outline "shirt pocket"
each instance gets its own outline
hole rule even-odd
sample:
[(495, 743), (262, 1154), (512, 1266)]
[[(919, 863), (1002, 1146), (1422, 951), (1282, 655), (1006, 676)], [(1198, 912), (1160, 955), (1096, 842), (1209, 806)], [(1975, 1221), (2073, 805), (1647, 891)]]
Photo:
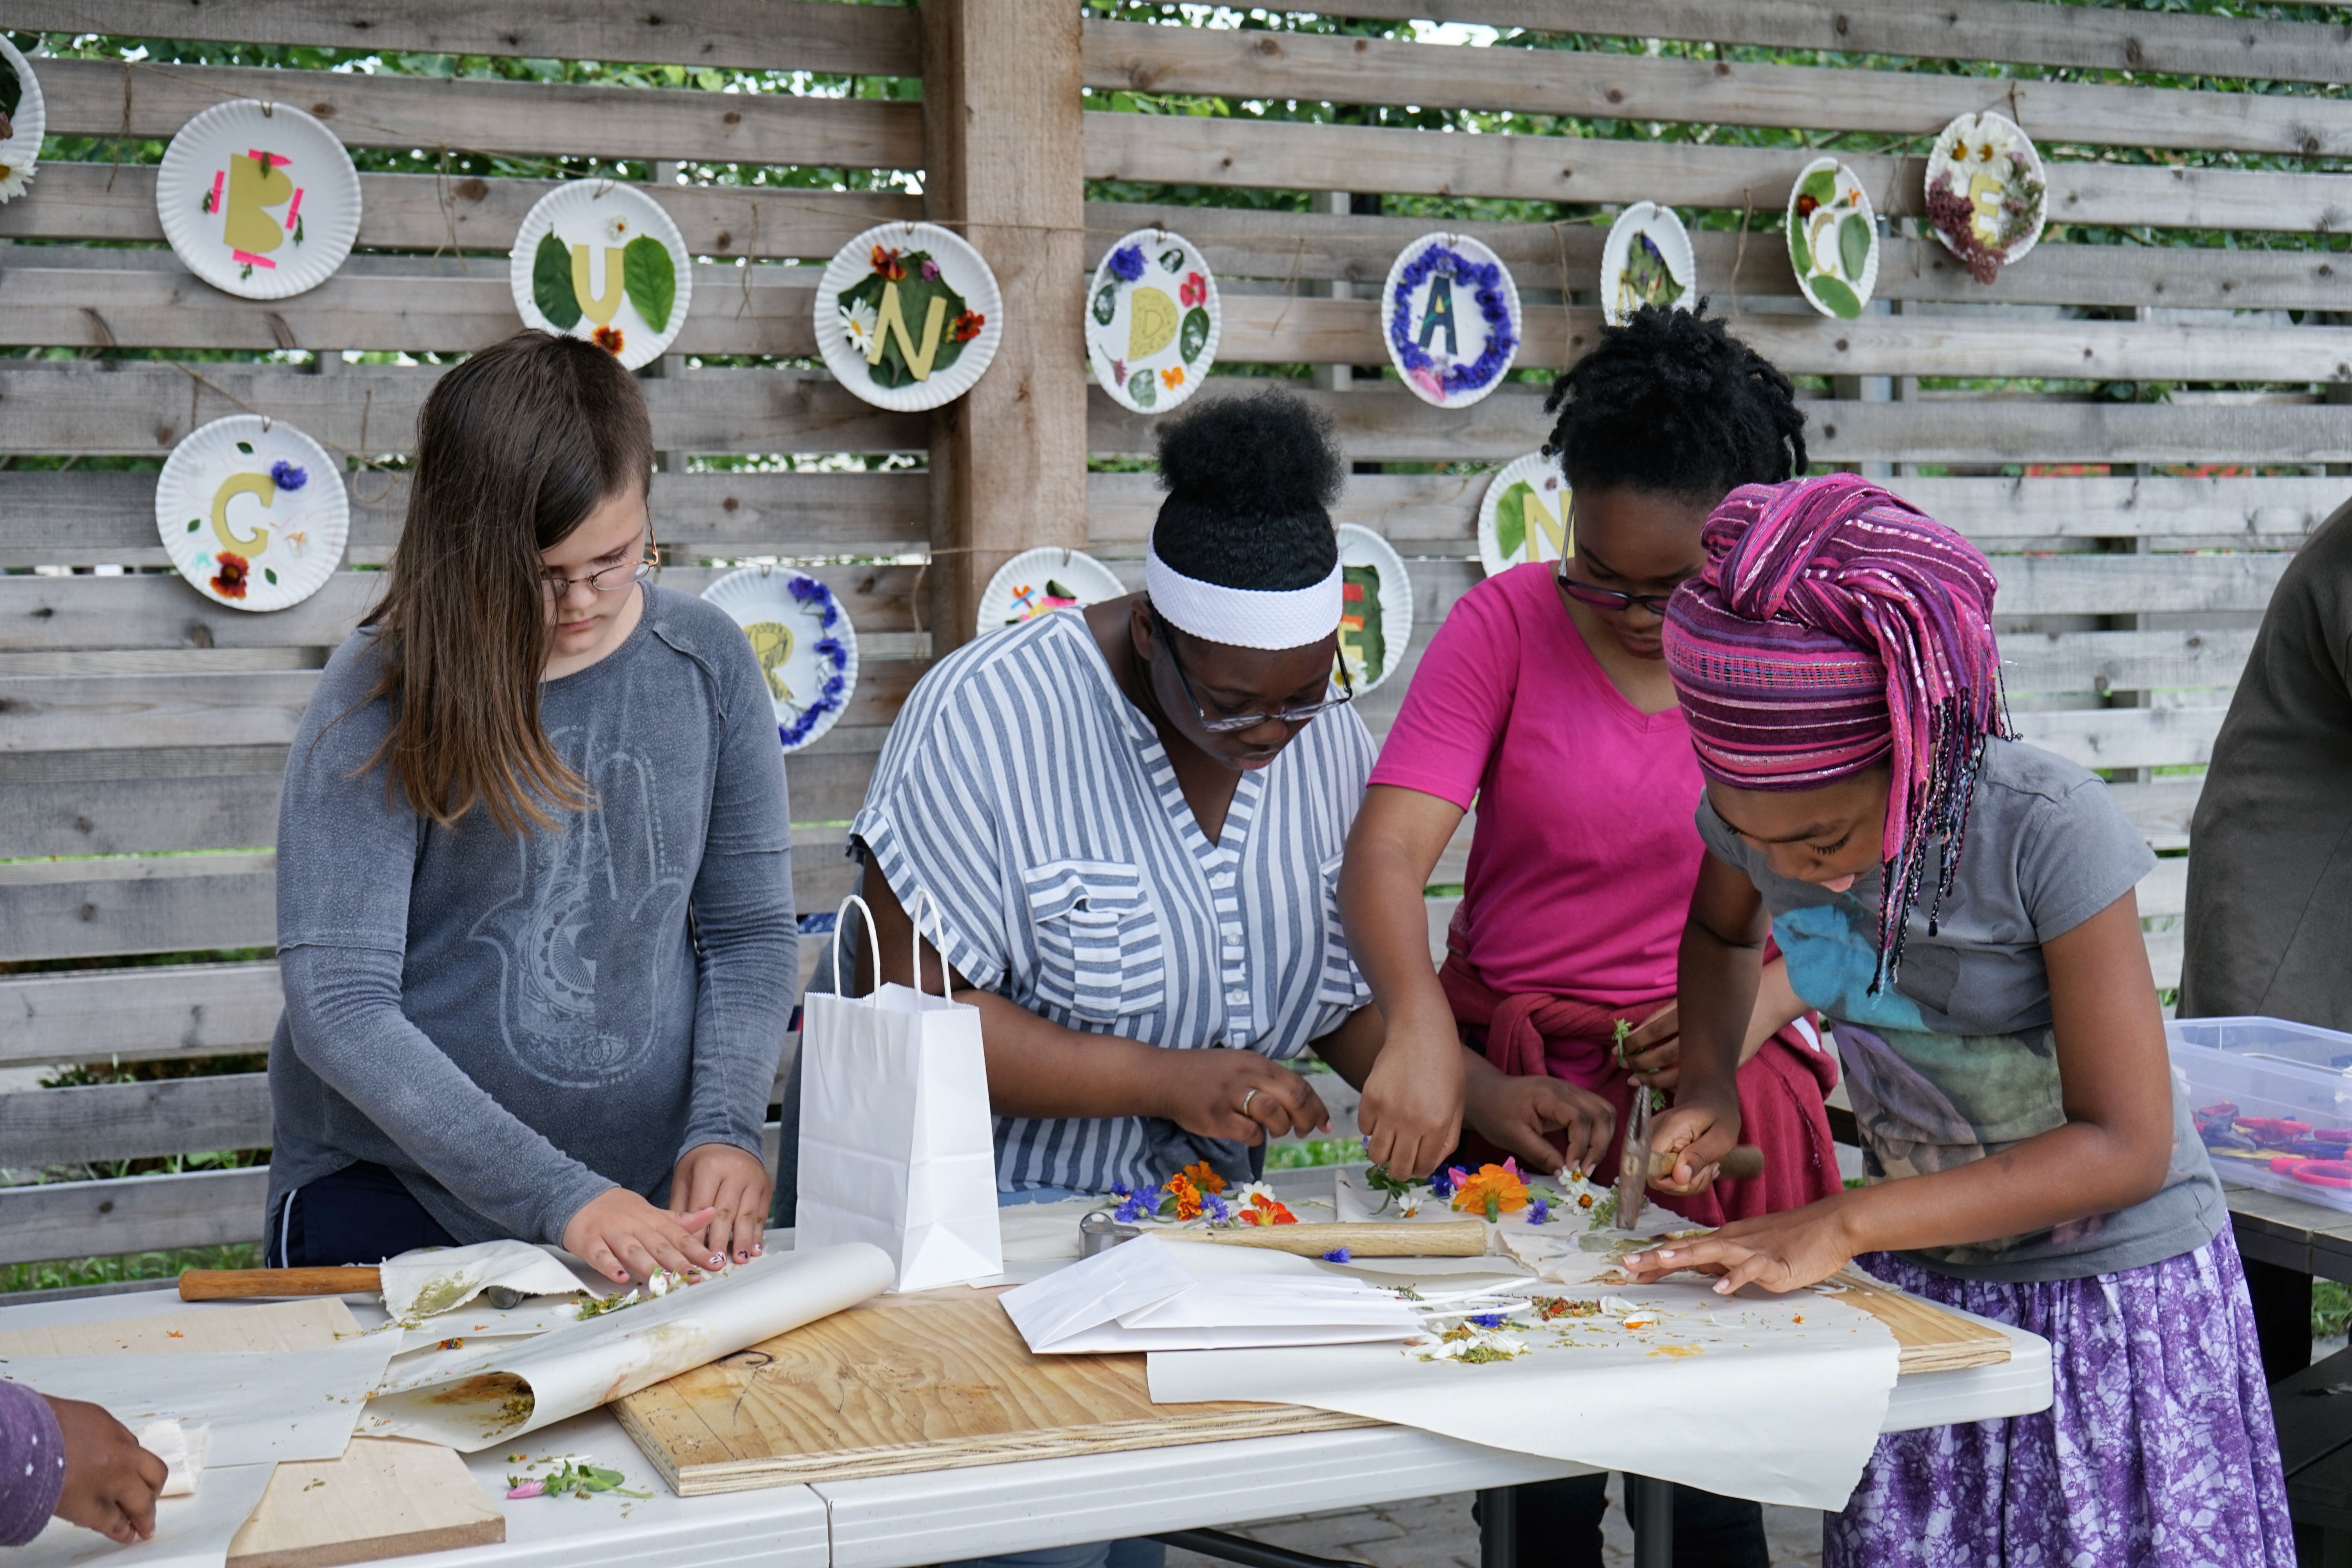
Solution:
[(1323, 919), (1322, 927), (1321, 959), (1316, 998), (1318, 1005), (1353, 1009), (1362, 999), (1357, 974), (1347, 942), (1339, 910), (1338, 889), (1345, 856), (1335, 856), (1322, 862), (1320, 872)]
[(1037, 1001), (1086, 1021), (1104, 1023), (1162, 1008), (1166, 994), (1166, 936), (1161, 918), (1137, 867), (1126, 863), (1061, 859), (1025, 871), (1024, 883), (1039, 954), (1034, 991)]

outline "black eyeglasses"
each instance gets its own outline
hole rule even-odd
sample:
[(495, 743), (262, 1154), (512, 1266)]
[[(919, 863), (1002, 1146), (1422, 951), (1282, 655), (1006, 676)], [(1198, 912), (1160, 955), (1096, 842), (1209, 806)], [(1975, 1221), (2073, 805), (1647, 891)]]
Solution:
[(1636, 605), (1662, 618), (1665, 616), (1671, 595), (1640, 595), (1601, 588), (1574, 580), (1568, 575), (1564, 564), (1556, 576), (1561, 591), (1580, 602), (1596, 608), (1610, 610), (1622, 610)]
[(1322, 712), (1352, 701), (1352, 686), (1343, 660), (1335, 661), (1336, 677), (1341, 694), (1305, 707), (1231, 718), (1211, 718), (1192, 687), (1181, 659), (1177, 658), (1168, 624), (1154, 606), (1151, 613), (1156, 636), (1176, 674), (1186, 699), (1191, 703), (1202, 728), (1213, 733), (1234, 733), (1258, 727), (1271, 721), (1301, 726)]
[(658, 566), (657, 545), (650, 521), (645, 533), (645, 554), (641, 559), (625, 562), (593, 574), (572, 578), (558, 571), (542, 573), (541, 592), (549, 602), (563, 598), (575, 583), (585, 583), (598, 595), (614, 593), (647, 579)]

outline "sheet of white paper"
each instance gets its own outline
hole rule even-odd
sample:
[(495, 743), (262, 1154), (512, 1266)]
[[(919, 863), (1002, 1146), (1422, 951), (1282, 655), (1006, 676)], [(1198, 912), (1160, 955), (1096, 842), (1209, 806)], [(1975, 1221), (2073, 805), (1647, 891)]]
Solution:
[(592, 1279), (538, 1246), (516, 1240), (501, 1240), (458, 1247), (419, 1249), (385, 1260), (381, 1267), (381, 1282), (386, 1308), (394, 1319), (409, 1323), (424, 1321), (462, 1307), (491, 1286), (501, 1286), (531, 1296), (566, 1296), (591, 1289)]
[(138, 1435), (138, 1445), (165, 1462), (167, 1469), (166, 1480), (159, 1495), (167, 1498), (193, 1495), (200, 1479), (207, 1448), (208, 1428), (200, 1424), (193, 1425), (173, 1417), (149, 1423)]
[(577, 1319), (562, 1310), (572, 1303), (562, 1298), (543, 1297), (531, 1299), (509, 1310), (493, 1309), (478, 1297), (465, 1310), (456, 1310), (397, 1328), (402, 1353), (457, 1340), (470, 1342), (477, 1339), (529, 1336), (572, 1324)]
[(1034, 1353), (1040, 1353), (1076, 1333), (1108, 1323), (1126, 1313), (1171, 1298), (1191, 1289), (1197, 1279), (1164, 1245), (1147, 1236), (1064, 1268), (1044, 1279), (1007, 1291), (999, 1300)]
[(415, 1437), (470, 1452), (522, 1436), (846, 1308), (889, 1289), (896, 1268), (883, 1250), (862, 1242), (805, 1252), (777, 1252), (659, 1297), (523, 1340), (500, 1342), (455, 1360), (440, 1382), (382, 1395), (370, 1402), (362, 1435)]
[[(1653, 1247), (1654, 1241), (1608, 1228), (1596, 1231), (1565, 1230), (1555, 1232), (1515, 1231), (1501, 1237), (1505, 1251), (1545, 1281), (1564, 1286), (1622, 1288), (1631, 1283), (1622, 1266), (1625, 1255)], [(1681, 1282), (1696, 1282), (1704, 1277), (1686, 1271), (1665, 1278)], [(1677, 1224), (1676, 1230), (1704, 1229)]]
[(121, 1547), (97, 1532), (54, 1519), (30, 1544), (5, 1552), (6, 1568), (223, 1568), (231, 1542), (257, 1505), (276, 1466), (272, 1464), (208, 1468), (194, 1496), (164, 1498), (158, 1501), (156, 1533), (148, 1541)]
[(1420, 1331), (1419, 1319), (1392, 1295), (1308, 1260), (1256, 1249), (1187, 1244), (1172, 1247), (1148, 1234), (1000, 1298), (1034, 1353), (1094, 1353), (1173, 1349), (1343, 1343), (1409, 1338)]
[(1529, 1353), (1498, 1363), (1427, 1362), (1394, 1345), (1151, 1352), (1148, 1363), (1152, 1399), (1162, 1404), (1240, 1399), (1289, 1403), (1352, 1414), (1530, 1453), (1684, 1482), (1719, 1493), (1820, 1510), (1842, 1508), (1875, 1443), (1898, 1368), (1893, 1334), (1868, 1314), (1809, 1291), (1779, 1298), (1717, 1298), (1707, 1286), (1670, 1284), (1609, 1293), (1659, 1315), (1655, 1329), (1627, 1330), (1621, 1312), (1606, 1319), (1562, 1318), (1526, 1332)]
[(173, 1418), (210, 1426), (207, 1465), (225, 1468), (341, 1457), (371, 1392), (383, 1374), (394, 1342), (388, 1334), (370, 1334), (322, 1350), (268, 1353), (207, 1353), (9, 1358), (0, 1363), (0, 1374), (48, 1394), (98, 1403), (134, 1430), (158, 1419)]

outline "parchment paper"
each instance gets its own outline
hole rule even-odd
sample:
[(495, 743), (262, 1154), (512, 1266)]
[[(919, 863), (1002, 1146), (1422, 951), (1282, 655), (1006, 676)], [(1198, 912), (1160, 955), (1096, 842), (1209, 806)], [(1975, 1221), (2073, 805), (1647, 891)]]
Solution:
[[(564, 1296), (587, 1291), (592, 1285), (568, 1264), (538, 1246), (516, 1240), (501, 1240), (458, 1247), (418, 1249), (383, 1261), (380, 1279), (387, 1311), (404, 1324), (427, 1323), (467, 1304), (490, 1286), (504, 1286), (530, 1296)], [(595, 1288), (600, 1294), (610, 1287), (599, 1283)]]
[(155, 1535), (146, 1542), (121, 1547), (95, 1531), (53, 1518), (40, 1535), (25, 1547), (7, 1551), (4, 1562), (14, 1568), (223, 1568), (229, 1545), (259, 1502), (276, 1465), (267, 1463), (229, 1468), (207, 1467), (195, 1495), (159, 1500)]
[(370, 1402), (362, 1434), (418, 1438), (469, 1452), (520, 1436), (855, 1304), (890, 1288), (896, 1268), (880, 1247), (852, 1242), (809, 1252), (775, 1253), (647, 1301), (521, 1340), (502, 1341), (458, 1359), (440, 1382), (381, 1395)]
[(278, 1353), (122, 1354), (57, 1357), (11, 1357), (0, 1363), (0, 1375), (55, 1396), (96, 1402), (134, 1431), (151, 1422), (170, 1417), (209, 1427), (207, 1480), (217, 1467), (265, 1466), (278, 1461), (338, 1458), (342, 1455), (372, 1391), (386, 1370), (394, 1342), (384, 1334), (369, 1334), (323, 1349)]

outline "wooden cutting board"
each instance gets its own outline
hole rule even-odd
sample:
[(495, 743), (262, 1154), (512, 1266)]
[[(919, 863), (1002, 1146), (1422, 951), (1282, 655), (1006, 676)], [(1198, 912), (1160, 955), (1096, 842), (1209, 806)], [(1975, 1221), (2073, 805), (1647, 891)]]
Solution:
[(1958, 1370), (2008, 1362), (2011, 1356), (2009, 1338), (1997, 1329), (1964, 1317), (1869, 1279), (1850, 1268), (1840, 1271), (1831, 1282), (1847, 1287), (1835, 1299), (1873, 1314), (1890, 1329), (1898, 1345), (1900, 1375)]

